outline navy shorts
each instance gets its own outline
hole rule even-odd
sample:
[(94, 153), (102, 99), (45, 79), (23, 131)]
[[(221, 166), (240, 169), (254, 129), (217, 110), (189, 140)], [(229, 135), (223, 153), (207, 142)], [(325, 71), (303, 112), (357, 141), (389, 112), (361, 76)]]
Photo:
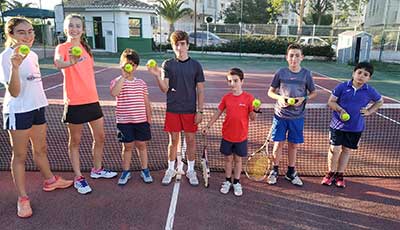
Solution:
[(231, 142), (223, 139), (221, 140), (220, 151), (221, 153), (226, 156), (231, 156), (229, 155), (235, 154), (241, 157), (246, 157), (247, 155), (247, 146), (248, 142), (247, 140), (240, 142)]
[(143, 123), (139, 123), (135, 124), (131, 123), (125, 124), (117, 124), (117, 130), (118, 128), (117, 137), (119, 141), (120, 142), (127, 143), (135, 141), (147, 141), (151, 139), (151, 134), (150, 125), (147, 121)]
[(98, 102), (93, 103), (80, 105), (67, 105), (67, 103), (64, 107), (64, 111), (63, 115), (62, 122), (66, 123), (77, 124), (81, 124), (93, 121), (99, 119), (103, 117), (103, 115), (99, 102)]
[(276, 142), (285, 141), (286, 139), (286, 132), (288, 141), (295, 144), (299, 144), (304, 142), (303, 130), (304, 128), (304, 118), (292, 119), (284, 119), (274, 115), (272, 127), (272, 131), (271, 136), (273, 141), (278, 141)]
[(4, 128), (4, 129), (9, 130), (24, 130), (29, 129), (34, 125), (41, 125), (46, 123), (45, 114), (45, 107), (44, 107), (23, 113), (9, 114), (3, 114)]
[(330, 128), (330, 144), (336, 146), (343, 146), (352, 149), (356, 149), (358, 148), (358, 144), (361, 137), (362, 132), (348, 132)]

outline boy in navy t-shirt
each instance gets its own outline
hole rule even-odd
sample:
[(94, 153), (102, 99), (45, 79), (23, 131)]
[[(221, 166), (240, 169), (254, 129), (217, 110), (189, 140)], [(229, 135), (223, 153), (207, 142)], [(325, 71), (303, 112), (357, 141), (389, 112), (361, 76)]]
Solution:
[[(364, 117), (374, 113), (382, 106), (383, 102), (382, 96), (371, 86), (366, 83), (371, 79), (373, 72), (373, 66), (369, 63), (364, 62), (356, 64), (353, 72), (352, 80), (337, 85), (333, 91), (328, 101), (328, 106), (333, 109), (332, 118), (330, 124), (330, 146), (328, 154), (328, 167), (329, 171), (323, 179), (321, 184), (330, 186), (334, 181), (337, 187), (345, 188), (344, 174), (350, 155), (351, 149), (357, 149), (362, 132), (365, 128), (365, 121)], [(348, 114), (350, 119), (344, 119), (343, 114)], [(372, 102), (371, 106), (368, 104)]]

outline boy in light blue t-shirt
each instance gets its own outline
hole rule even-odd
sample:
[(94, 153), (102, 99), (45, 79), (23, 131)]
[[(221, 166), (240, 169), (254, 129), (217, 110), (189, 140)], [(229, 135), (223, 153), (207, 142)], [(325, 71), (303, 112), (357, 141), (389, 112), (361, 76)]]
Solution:
[[(282, 68), (275, 73), (274, 78), (268, 91), (268, 96), (277, 101), (275, 105), (275, 111), (271, 133), (271, 137), (274, 142), (273, 155), (273, 169), (268, 176), (267, 183), (273, 185), (277, 183), (279, 168), (279, 163), (281, 156), (283, 147), (286, 139), (288, 140), (288, 161), (289, 159), (288, 169), (285, 178), (295, 185), (302, 187), (303, 183), (295, 170), (296, 157), (298, 145), (304, 142), (303, 132), (305, 105), (308, 100), (317, 96), (311, 73), (308, 69), (302, 68), (300, 65), (304, 57), (301, 46), (297, 44), (290, 44), (287, 50), (286, 59), (288, 63), (288, 67)], [(293, 98), (296, 102), (292, 105), (288, 101), (289, 98)]]

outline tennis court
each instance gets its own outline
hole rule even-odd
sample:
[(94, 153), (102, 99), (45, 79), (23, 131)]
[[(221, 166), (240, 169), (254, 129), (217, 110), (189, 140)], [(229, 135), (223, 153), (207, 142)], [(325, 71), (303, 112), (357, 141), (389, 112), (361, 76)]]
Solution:
[[(328, 130), (330, 111), (326, 106), (330, 90), (339, 82), (321, 74), (315, 73), (314, 77), (319, 96), (309, 104), (305, 124), (306, 142), (299, 150), (297, 167), (305, 182), (304, 188), (298, 188), (288, 183), (281, 177), (277, 186), (268, 186), (264, 183), (255, 183), (248, 180), (243, 176), (241, 182), (244, 188), (244, 196), (238, 199), (231, 194), (223, 196), (219, 192), (220, 183), (223, 179), (223, 162), (218, 150), (222, 118), (214, 125), (208, 138), (210, 166), (212, 170), (211, 185), (208, 189), (202, 187), (192, 188), (184, 179), (179, 194), (173, 224), (174, 229), (184, 229), (188, 226), (199, 229), (394, 229), (400, 222), (400, 187), (398, 177), (400, 177), (400, 107), (398, 101), (385, 98), (385, 106), (376, 114), (367, 118), (367, 129), (363, 136), (360, 150), (351, 157), (346, 175), (363, 176), (349, 178), (348, 187), (343, 190), (319, 185), (321, 177), (305, 177), (309, 176), (322, 176), (326, 170), (326, 152), (328, 148)], [(153, 77), (144, 68), (140, 67), (136, 75), (148, 84), (150, 97), (153, 107), (152, 140), (149, 144), (149, 164), (156, 182), (148, 186), (141, 183), (136, 171), (135, 177), (124, 189), (116, 185), (117, 179), (109, 180), (89, 181), (95, 191), (89, 196), (81, 196), (73, 189), (45, 194), (40, 189), (41, 180), (39, 172), (28, 173), (28, 189), (34, 210), (34, 216), (28, 220), (18, 220), (15, 214), (15, 195), (9, 168), (11, 154), (7, 133), (0, 130), (0, 179), (0, 185), (2, 190), (0, 226), (4, 229), (28, 229), (33, 226), (37, 228), (70, 229), (165, 229), (173, 186), (162, 187), (160, 182), (167, 165), (167, 150), (168, 136), (162, 131), (165, 108), (165, 96), (159, 90)], [(67, 153), (67, 131), (60, 121), (63, 109), (62, 98), (62, 78), (59, 72), (46, 77), (43, 82), (50, 105), (47, 111), (49, 158), (53, 171), (61, 171), (68, 179), (73, 177)], [(114, 100), (109, 93), (109, 82), (121, 73), (114, 64), (96, 66), (96, 80), (105, 118), (106, 139), (104, 165), (108, 168), (120, 170), (120, 145), (117, 141), (114, 116)], [(262, 144), (271, 123), (273, 111), (272, 104), (266, 93), (272, 79), (274, 69), (267, 71), (254, 69), (254, 71), (245, 71), (244, 89), (263, 101), (263, 113), (251, 124), (249, 136), (249, 152), (254, 151)], [(206, 83), (206, 92), (205, 121), (209, 120), (220, 99), (227, 91), (225, 80), (225, 71), (218, 67), (205, 69)], [(85, 129), (81, 146), (81, 167), (87, 172), (91, 167), (91, 146), (89, 130)], [(28, 170), (37, 171), (30, 154), (26, 165)], [(246, 65), (240, 62), (225, 64), (221, 66), (237, 66), (246, 69)], [(140, 170), (140, 165), (138, 159), (133, 157), (133, 170)], [(281, 169), (285, 169), (287, 160), (285, 153)], [(4, 90), (0, 90), (0, 95), (4, 95)], [(195, 162), (199, 168), (199, 161)]]

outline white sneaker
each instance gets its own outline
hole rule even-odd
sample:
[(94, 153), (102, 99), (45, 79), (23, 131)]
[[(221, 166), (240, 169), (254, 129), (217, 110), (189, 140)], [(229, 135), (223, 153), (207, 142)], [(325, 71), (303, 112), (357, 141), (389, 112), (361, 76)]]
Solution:
[(303, 186), (303, 182), (302, 181), (298, 175), (298, 174), (299, 173), (295, 172), (290, 176), (289, 177), (286, 173), (285, 178), (288, 180), (294, 185), (299, 186)]
[(222, 184), (220, 191), (222, 194), (226, 194), (229, 193), (230, 189), (232, 185), (232, 183), (228, 181), (224, 181)]
[(84, 177), (80, 177), (79, 179), (74, 181), (74, 187), (77, 189), (78, 193), (83, 194), (83, 195), (91, 192), (92, 190), (91, 188)]
[(234, 195), (237, 196), (242, 196), (243, 193), (241, 184), (239, 183), (235, 183), (237, 184), (233, 184)]
[(197, 177), (197, 173), (193, 170), (188, 171), (186, 172), (186, 176), (189, 180), (189, 183), (193, 186), (198, 186), (199, 184), (198, 178)]
[(273, 185), (277, 183), (278, 174), (279, 173), (273, 170), (271, 170), (267, 179), (267, 183), (270, 185)]
[(164, 176), (162, 180), (162, 185), (169, 185), (171, 182), (173, 177), (175, 177), (176, 173), (176, 171), (174, 170), (167, 169)]
[(101, 178), (107, 178), (107, 179), (115, 177), (118, 175), (116, 172), (111, 172), (113, 171), (103, 169), (99, 171), (96, 171), (92, 168), (91, 172), (90, 177), (94, 179)]

